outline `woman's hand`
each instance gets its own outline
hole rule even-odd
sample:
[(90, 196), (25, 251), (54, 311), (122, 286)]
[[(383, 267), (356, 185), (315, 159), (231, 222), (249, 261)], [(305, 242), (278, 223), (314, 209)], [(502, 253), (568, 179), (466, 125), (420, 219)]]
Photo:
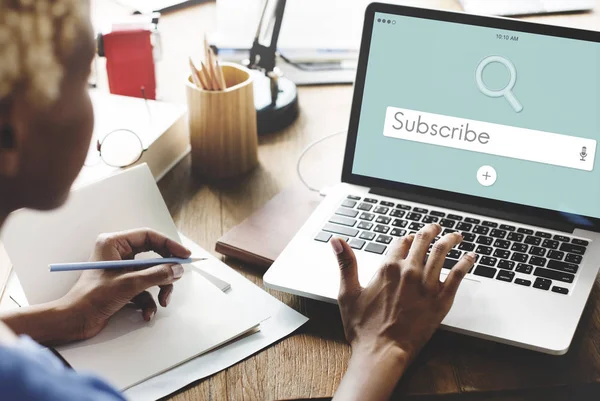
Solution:
[[(56, 301), (9, 311), (0, 319), (16, 333), (29, 335), (38, 342), (49, 345), (58, 345), (74, 341), (87, 339), (96, 335), (104, 328), (112, 316), (131, 301), (141, 310), (145, 320), (149, 321), (157, 311), (157, 304), (147, 289), (156, 286), (160, 287), (158, 299), (161, 306), (166, 307), (169, 303), (173, 289), (173, 283), (182, 277), (184, 271), (182, 265), (160, 265), (142, 270), (92, 270), (83, 272), (79, 279), (67, 295)], [(173, 257), (188, 258), (191, 252), (183, 246), (159, 233), (146, 229), (141, 229), (99, 236), (90, 260), (95, 261), (133, 259), (136, 254), (149, 251), (153, 251), (164, 257)]]
[[(173, 289), (173, 283), (183, 276), (184, 270), (181, 265), (160, 265), (142, 270), (94, 270), (84, 271), (75, 285), (63, 299), (80, 321), (82, 339), (93, 337), (105, 327), (110, 317), (132, 301), (141, 311), (145, 320), (150, 321), (157, 311), (157, 304), (147, 289), (156, 286), (160, 287), (158, 301), (162, 307), (168, 307)], [(100, 235), (89, 261), (102, 261), (132, 259), (139, 253), (153, 251), (164, 257), (173, 257), (188, 258), (191, 252), (180, 244), (152, 230), (142, 229), (117, 233)]]
[(475, 253), (468, 253), (452, 268), (443, 284), (439, 279), (444, 261), (449, 251), (463, 240), (459, 233), (446, 234), (433, 245), (430, 256), (425, 260), (430, 245), (442, 228), (436, 224), (426, 226), (415, 235), (401, 238), (390, 245), (386, 259), (366, 289), (361, 287), (358, 280), (357, 263), (354, 253), (348, 244), (338, 239), (333, 239), (331, 243), (339, 263), (341, 278), (338, 300), (346, 336), (352, 347), (353, 353), (347, 374), (336, 395), (336, 399), (384, 400), (389, 397), (398, 380), (410, 362), (429, 340), (451, 308), (456, 293), (463, 278), (475, 262)]

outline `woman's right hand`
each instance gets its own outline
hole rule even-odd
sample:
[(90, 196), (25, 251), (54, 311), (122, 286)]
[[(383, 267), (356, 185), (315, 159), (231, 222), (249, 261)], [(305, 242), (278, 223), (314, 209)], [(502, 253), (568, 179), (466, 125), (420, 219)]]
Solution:
[[(441, 231), (441, 226), (434, 224), (423, 227), (416, 235), (400, 238), (390, 245), (386, 259), (367, 287), (363, 288), (359, 283), (356, 257), (350, 246), (342, 240), (332, 239), (331, 244), (338, 260), (341, 276), (338, 301), (346, 336), (352, 347), (353, 354), (347, 375), (336, 395), (336, 399), (387, 399), (405, 369), (431, 337), (451, 308), (456, 293), (463, 278), (475, 262), (475, 253), (468, 253), (451, 269), (444, 283), (439, 280), (443, 264), (448, 252), (463, 240), (459, 233), (446, 234), (432, 246), (430, 256), (425, 260), (430, 244)], [(376, 370), (386, 367), (381, 373), (384, 377), (375, 378), (375, 382), (367, 380), (369, 376), (377, 375)], [(365, 387), (375, 387), (370, 391), (362, 392), (360, 383)], [(354, 379), (348, 378), (348, 374), (353, 375), (355, 370)], [(366, 379), (364, 371), (369, 371)]]

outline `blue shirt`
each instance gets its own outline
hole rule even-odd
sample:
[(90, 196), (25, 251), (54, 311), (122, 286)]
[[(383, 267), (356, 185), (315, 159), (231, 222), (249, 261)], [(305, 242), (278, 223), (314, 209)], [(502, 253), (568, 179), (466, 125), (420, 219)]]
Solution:
[(117, 391), (105, 382), (94, 376), (85, 374), (79, 374), (68, 368), (49, 350), (42, 347), (26, 336), (21, 336), (17, 343), (6, 346), (0, 346), (0, 400), (15, 401), (125, 401), (124, 397)]

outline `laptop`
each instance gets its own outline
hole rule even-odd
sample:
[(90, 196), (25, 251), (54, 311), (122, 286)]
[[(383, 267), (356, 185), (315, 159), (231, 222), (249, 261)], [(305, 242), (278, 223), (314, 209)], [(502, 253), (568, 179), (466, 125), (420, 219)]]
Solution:
[(465, 12), (477, 14), (497, 15), (502, 16), (531, 15), (544, 14), (567, 13), (587, 11), (593, 9), (596, 3), (594, 0), (520, 0), (516, 1), (496, 0), (459, 0)]
[(263, 277), (267, 287), (335, 304), (339, 286), (339, 270), (328, 240), (337, 235), (354, 247), (358, 259), (360, 283), (366, 286), (383, 261), (392, 239), (416, 232), (427, 223), (440, 223), (445, 233), (459, 231), (465, 239), (447, 257), (441, 279), (465, 252), (475, 251), (479, 259), (461, 284), (453, 307), (441, 325), (445, 329), (555, 355), (566, 354), (597, 275), (600, 262), (600, 166), (595, 167), (595, 154), (600, 134), (600, 33), (491, 17), (374, 3), (367, 7), (347, 139), (341, 183), (329, 189), (323, 201)]

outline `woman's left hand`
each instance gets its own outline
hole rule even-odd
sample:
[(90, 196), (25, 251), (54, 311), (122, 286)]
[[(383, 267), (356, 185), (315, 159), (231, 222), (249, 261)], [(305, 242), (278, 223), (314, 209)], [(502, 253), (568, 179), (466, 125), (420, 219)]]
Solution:
[[(184, 270), (181, 265), (159, 265), (142, 270), (94, 270), (84, 271), (75, 285), (61, 301), (71, 311), (73, 318), (79, 321), (77, 325), (81, 331), (78, 335), (79, 339), (86, 339), (94, 336), (104, 328), (111, 317), (131, 301), (140, 309), (145, 320), (149, 322), (157, 311), (157, 305), (151, 294), (145, 290), (157, 286), (161, 288), (157, 299), (162, 307), (168, 306), (173, 290), (173, 283), (182, 277)], [(132, 259), (139, 253), (153, 251), (164, 257), (173, 257), (188, 258), (191, 253), (187, 248), (159, 233), (148, 229), (139, 229), (130, 231), (101, 235), (98, 239), (89, 261), (100, 261)]]

